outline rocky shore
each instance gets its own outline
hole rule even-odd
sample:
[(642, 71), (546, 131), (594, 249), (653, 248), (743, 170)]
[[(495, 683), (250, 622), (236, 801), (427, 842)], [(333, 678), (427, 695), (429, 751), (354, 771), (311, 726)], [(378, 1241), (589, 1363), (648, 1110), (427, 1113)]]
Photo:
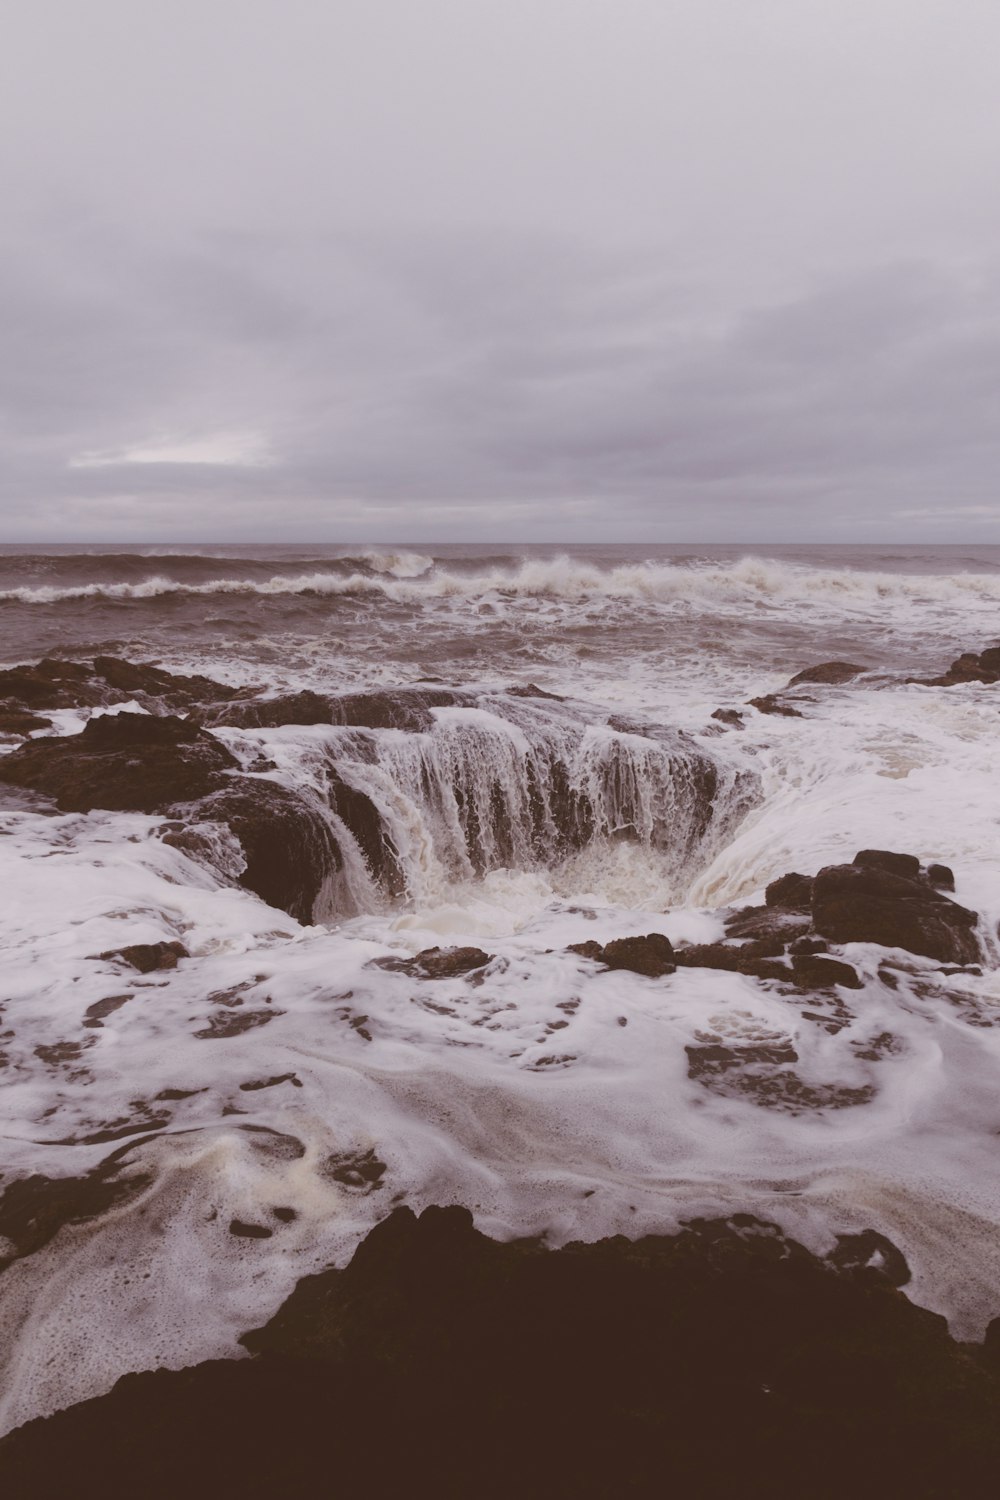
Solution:
[(0, 1485), (22, 1500), (59, 1495), (236, 1497), (325, 1495), (572, 1496), (858, 1496), (973, 1497), (993, 1495), (1000, 1458), (1000, 1321), (982, 1346), (960, 1346), (949, 1337), (944, 1320), (911, 1304), (900, 1289), (910, 1274), (897, 1249), (874, 1233), (842, 1236), (824, 1261), (751, 1215), (691, 1222), (678, 1235), (547, 1249), (536, 1241), (494, 1242), (476, 1231), (465, 1209), (397, 1210), (370, 1233), (346, 1269), (305, 1278), (266, 1326), (244, 1336), (249, 1359), (124, 1377), (110, 1394), (26, 1426), (0, 1442)]

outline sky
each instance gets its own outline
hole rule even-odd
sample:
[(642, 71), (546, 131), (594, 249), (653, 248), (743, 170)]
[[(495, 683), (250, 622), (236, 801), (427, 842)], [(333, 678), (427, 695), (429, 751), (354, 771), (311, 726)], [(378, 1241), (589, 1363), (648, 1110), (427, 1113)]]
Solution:
[(0, 541), (271, 540), (1000, 541), (1000, 6), (992, 0), (24, 0), (8, 0), (0, 52)]

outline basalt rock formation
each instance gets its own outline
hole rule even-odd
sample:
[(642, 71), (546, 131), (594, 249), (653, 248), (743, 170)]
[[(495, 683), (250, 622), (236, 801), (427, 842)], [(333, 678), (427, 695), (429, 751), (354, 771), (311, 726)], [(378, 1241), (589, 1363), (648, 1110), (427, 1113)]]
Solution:
[(115, 1500), (126, 1495), (216, 1497), (367, 1495), (585, 1496), (815, 1497), (840, 1500), (844, 1494), (991, 1497), (1000, 1460), (1000, 1386), (987, 1349), (953, 1343), (943, 1319), (914, 1305), (897, 1289), (909, 1275), (898, 1249), (872, 1232), (841, 1236), (827, 1260), (818, 1259), (772, 1226), (744, 1214), (727, 1221), (695, 1220), (677, 1234), (546, 1249), (537, 1241), (494, 1242), (476, 1231), (466, 1209), (396, 1210), (369, 1234), (346, 1269), (305, 1278), (267, 1325), (243, 1338), (252, 1358), (123, 1377), (111, 1393), (23, 1427), (0, 1442), (0, 1485), (21, 1500), (86, 1492)]
[(1000, 645), (996, 645), (977, 653), (970, 652), (964, 653), (955, 659), (945, 673), (930, 679), (909, 679), (913, 682), (931, 686), (951, 686), (970, 682), (995, 683), (1000, 681)]

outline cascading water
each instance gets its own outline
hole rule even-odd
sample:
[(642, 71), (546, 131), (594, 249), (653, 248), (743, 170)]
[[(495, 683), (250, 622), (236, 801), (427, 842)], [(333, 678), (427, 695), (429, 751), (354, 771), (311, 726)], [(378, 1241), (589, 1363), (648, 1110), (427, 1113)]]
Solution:
[(457, 886), (501, 870), (546, 872), (557, 890), (597, 889), (601, 864), (606, 867), (623, 844), (645, 863), (647, 883), (660, 899), (676, 899), (719, 848), (760, 793), (754, 774), (710, 755), (678, 730), (611, 719), (595, 723), (593, 710), (577, 705), (485, 692), (472, 702), (432, 707), (420, 732), (350, 727), (309, 728), (299, 767), (294, 767), (288, 729), (283, 729), (283, 775), (304, 775), (328, 797), (343, 864), (317, 904), (315, 919), (328, 921), (398, 902), (422, 904)]

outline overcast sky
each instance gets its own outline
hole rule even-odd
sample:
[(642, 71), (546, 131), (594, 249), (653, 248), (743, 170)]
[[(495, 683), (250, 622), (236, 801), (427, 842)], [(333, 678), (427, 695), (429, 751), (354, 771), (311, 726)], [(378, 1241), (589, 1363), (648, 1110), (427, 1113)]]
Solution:
[(780, 540), (1000, 540), (1000, 6), (996, 0), (7, 0), (0, 51), (0, 538), (7, 540)]

